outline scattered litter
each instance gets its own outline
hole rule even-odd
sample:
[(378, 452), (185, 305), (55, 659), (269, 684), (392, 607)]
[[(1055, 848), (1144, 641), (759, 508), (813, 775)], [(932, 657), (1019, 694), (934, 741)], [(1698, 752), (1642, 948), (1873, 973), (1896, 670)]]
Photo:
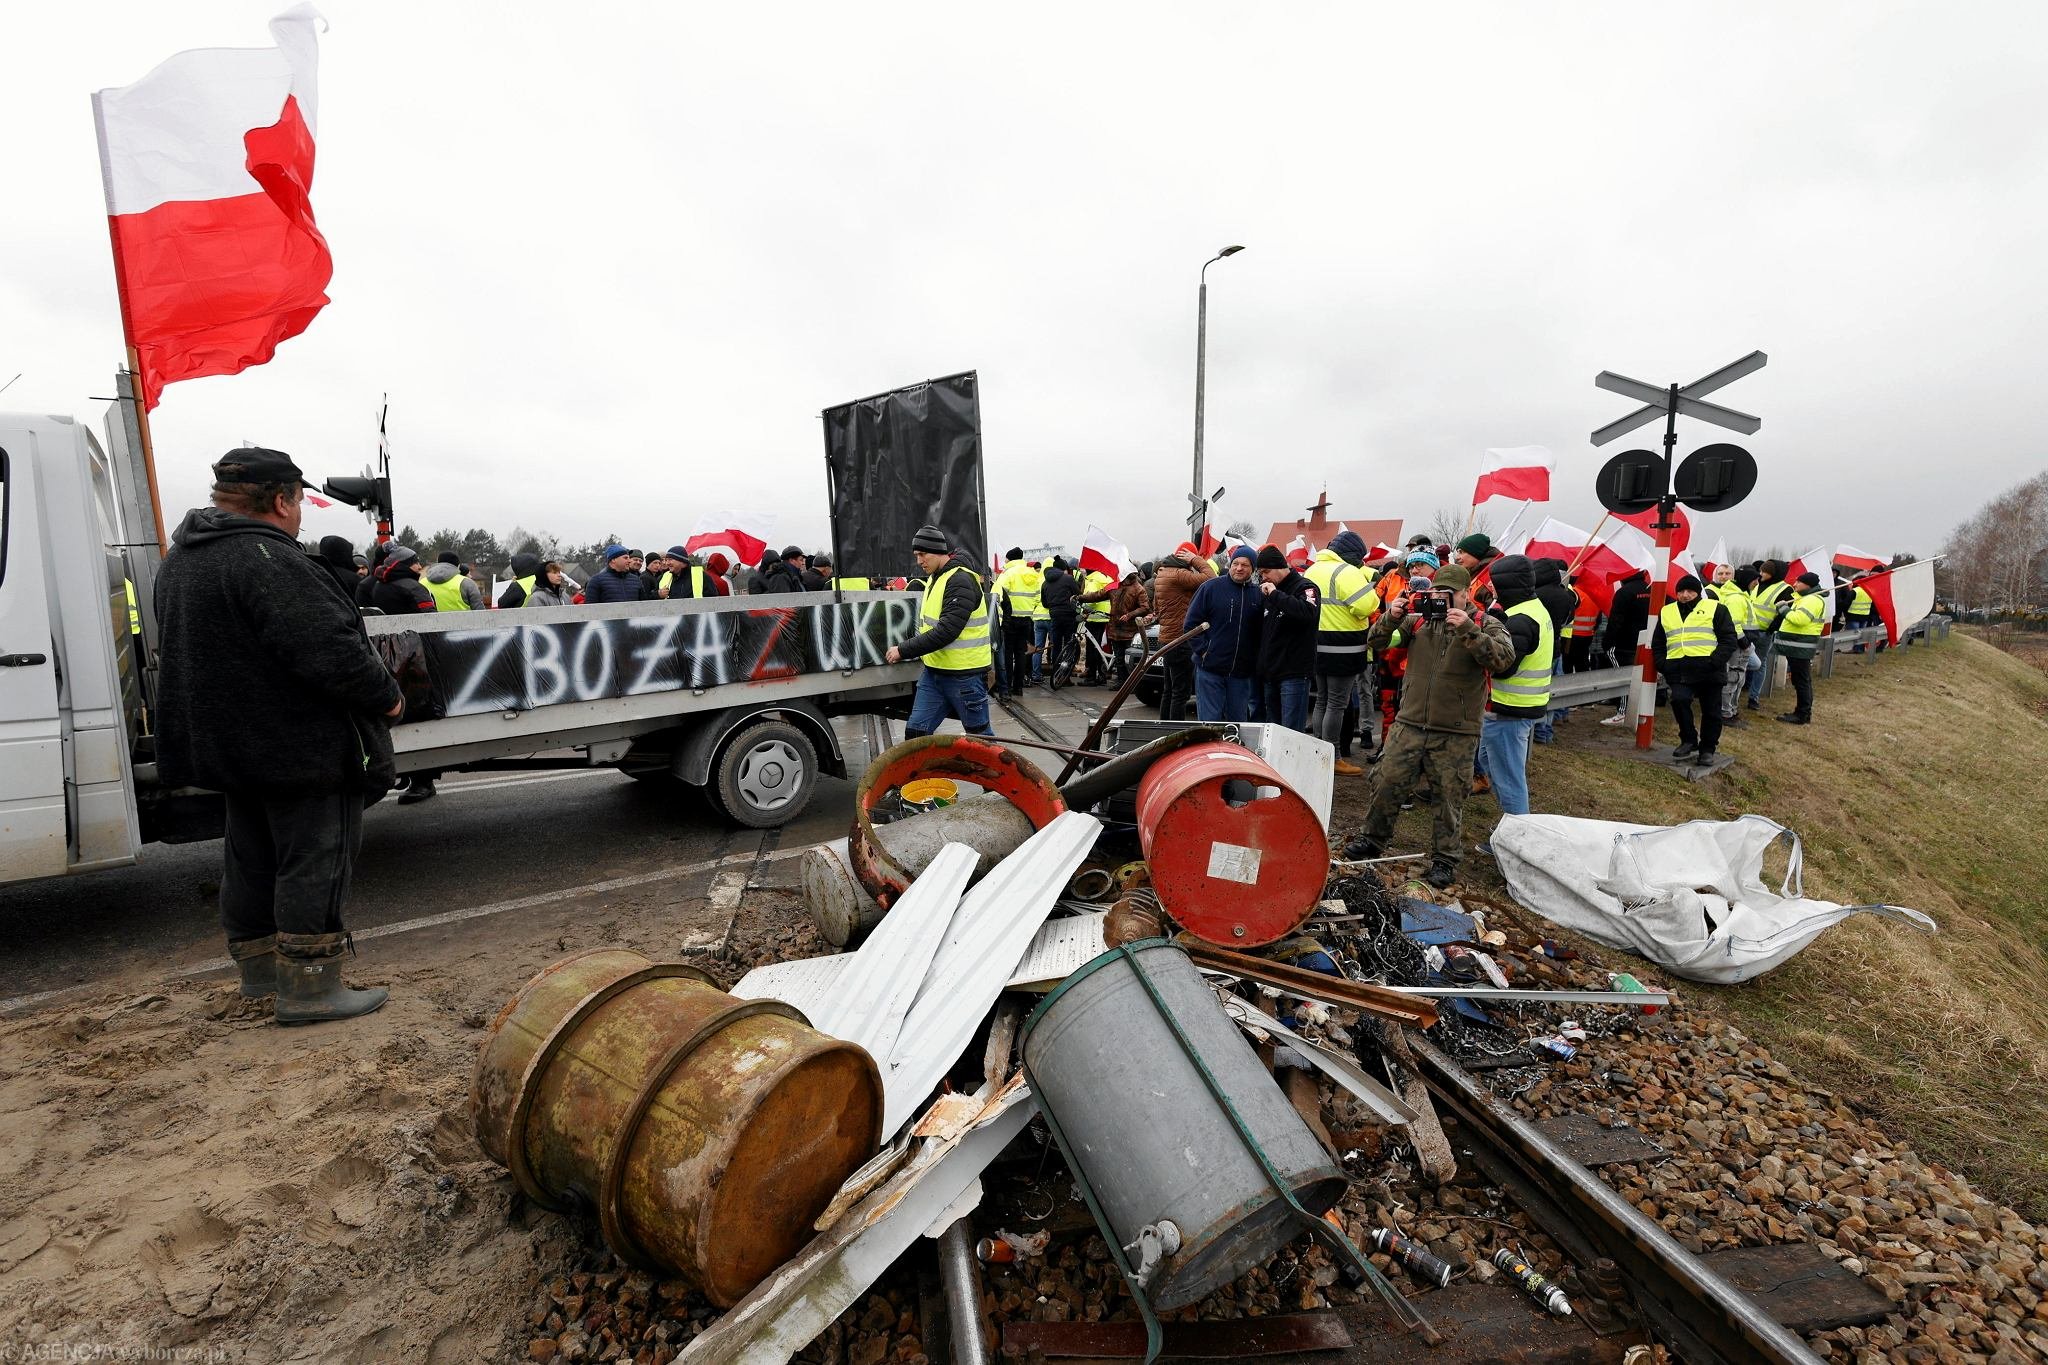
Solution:
[(1554, 1315), (1570, 1316), (1573, 1311), (1567, 1297), (1562, 1290), (1530, 1266), (1514, 1252), (1502, 1247), (1493, 1257), (1493, 1264), (1504, 1272), (1532, 1297)]
[(1420, 1244), (1392, 1229), (1382, 1227), (1371, 1230), (1367, 1243), (1375, 1249), (1393, 1257), (1418, 1278), (1439, 1288), (1447, 1287), (1456, 1273), (1456, 1267), (1433, 1254)]
[(993, 1236), (980, 1239), (976, 1246), (976, 1257), (984, 1263), (1011, 1263), (1021, 1258), (1035, 1258), (1043, 1255), (1050, 1244), (1052, 1235), (1048, 1228), (1029, 1234), (1021, 1234), (999, 1229)]

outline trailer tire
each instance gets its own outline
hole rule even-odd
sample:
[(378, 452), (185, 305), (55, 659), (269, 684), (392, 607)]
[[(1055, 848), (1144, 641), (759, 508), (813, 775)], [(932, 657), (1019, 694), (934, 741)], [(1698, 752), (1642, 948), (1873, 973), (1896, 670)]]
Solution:
[(818, 783), (820, 771), (815, 746), (797, 725), (781, 720), (764, 720), (744, 727), (727, 742), (716, 763), (708, 793), (728, 818), (751, 829), (783, 826), (806, 810)]

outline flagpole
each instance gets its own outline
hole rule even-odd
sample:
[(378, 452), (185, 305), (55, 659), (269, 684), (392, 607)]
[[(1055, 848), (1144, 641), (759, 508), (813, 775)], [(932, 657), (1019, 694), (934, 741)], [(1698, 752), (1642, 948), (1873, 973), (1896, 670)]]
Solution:
[(1601, 531), (1613, 515), (1611, 510), (1604, 513), (1582, 548), (1567, 567), (1565, 574), (1567, 578), (1581, 567), (1599, 540)]
[(1533, 499), (1525, 499), (1495, 543), (1497, 547), (1504, 547), (1509, 537), (1529, 508), (1533, 503)]
[[(115, 210), (110, 159), (103, 108), (99, 92), (94, 92), (92, 99), (96, 136), (102, 171), (103, 197), (107, 207), (109, 232), (127, 364), (131, 377), (130, 394), (124, 396), (131, 404), (138, 435), (137, 440), (153, 519), (157, 557), (163, 557), (166, 537), (154, 455), (145, 384), (129, 306), (129, 285), (119, 235), (114, 222)], [(130, 535), (140, 528), (125, 528)]]

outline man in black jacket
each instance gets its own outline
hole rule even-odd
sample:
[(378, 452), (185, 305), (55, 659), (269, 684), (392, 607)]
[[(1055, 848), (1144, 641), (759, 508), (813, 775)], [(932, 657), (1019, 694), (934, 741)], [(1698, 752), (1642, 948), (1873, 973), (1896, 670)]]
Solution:
[(420, 580), (426, 566), (410, 547), (395, 544), (389, 548), (383, 563), (373, 574), (376, 582), (370, 593), (368, 604), (386, 615), (411, 615), (421, 612), (433, 612), (438, 608), (434, 597)]
[(643, 601), (642, 586), (638, 570), (633, 567), (633, 552), (624, 546), (610, 545), (604, 549), (604, 567), (590, 576), (584, 587), (585, 603), (591, 604)]
[(394, 771), (388, 724), (404, 710), (400, 690), (369, 643), (360, 617), (297, 546), (304, 476), (282, 452), (242, 447), (214, 464), (213, 507), (191, 510), (177, 529), (155, 586), (161, 635), (156, 762), (165, 785), (202, 787), (225, 794), (226, 834), (220, 904), (231, 956), (240, 968), (242, 994), (257, 998), (275, 991), (277, 1022), (288, 1024), (349, 1017), (377, 1009), (389, 992), (349, 990), (341, 983), (341, 958), (349, 943), (341, 913), (360, 840), (363, 805), (391, 787)]
[[(1649, 583), (1647, 571), (1638, 570), (1615, 586), (1609, 607), (1602, 643), (1612, 666), (1626, 667), (1636, 664), (1638, 646), (1648, 622)], [(1628, 722), (1627, 699), (1623, 697), (1613, 715), (1602, 720), (1602, 725), (1623, 725)]]
[[(1660, 672), (1669, 683), (1671, 707), (1681, 740), (1672, 755), (1676, 759), (1692, 758), (1698, 766), (1711, 766), (1724, 723), (1719, 699), (1726, 680), (1726, 668), (1741, 639), (1726, 607), (1718, 598), (1704, 594), (1700, 580), (1688, 574), (1676, 583), (1672, 602), (1664, 605), (1651, 642)], [(1696, 700), (1700, 708), (1697, 729), (1693, 715)]]
[(799, 546), (785, 547), (779, 559), (765, 566), (753, 591), (760, 594), (798, 593), (806, 590), (803, 578), (807, 559)]
[(1041, 589), (1041, 602), (1050, 617), (1048, 653), (1042, 664), (1048, 678), (1063, 663), (1072, 664), (1079, 626), (1079, 601), (1081, 586), (1062, 557), (1054, 556), (1045, 572)]
[(354, 553), (352, 543), (340, 536), (325, 536), (320, 539), (316, 562), (324, 569), (343, 596), (353, 604), (359, 577), (357, 566), (358, 557)]
[(944, 531), (928, 524), (914, 533), (912, 552), (925, 581), (918, 618), (919, 633), (904, 644), (890, 647), (884, 656), (889, 664), (920, 658), (924, 660), (905, 734), (906, 740), (933, 734), (949, 715), (958, 719), (969, 734), (992, 735), (985, 678), (993, 664), (991, 607), (976, 566), (965, 555), (954, 552)]
[(1319, 621), (1321, 613), (1320, 597), (1314, 585), (1288, 565), (1283, 552), (1269, 544), (1259, 551), (1256, 562), (1260, 578), (1261, 616), (1259, 631), (1259, 669), (1266, 721), (1307, 733), (1311, 687), (1316, 665)]

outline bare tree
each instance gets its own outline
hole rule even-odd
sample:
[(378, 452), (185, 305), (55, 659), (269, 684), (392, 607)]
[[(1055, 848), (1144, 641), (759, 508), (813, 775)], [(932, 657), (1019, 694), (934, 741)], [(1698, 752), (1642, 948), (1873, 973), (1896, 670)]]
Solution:
[(1255, 524), (1248, 520), (1241, 518), (1230, 523), (1226, 530), (1226, 535), (1239, 538), (1248, 541), (1253, 540), (1258, 534), (1258, 529)]
[[(1452, 506), (1436, 508), (1422, 530), (1439, 544), (1454, 544), (1468, 534), (1479, 533), (1492, 536), (1495, 524), (1489, 511), (1473, 515), (1470, 509)], [(1470, 516), (1469, 529), (1466, 523)]]

